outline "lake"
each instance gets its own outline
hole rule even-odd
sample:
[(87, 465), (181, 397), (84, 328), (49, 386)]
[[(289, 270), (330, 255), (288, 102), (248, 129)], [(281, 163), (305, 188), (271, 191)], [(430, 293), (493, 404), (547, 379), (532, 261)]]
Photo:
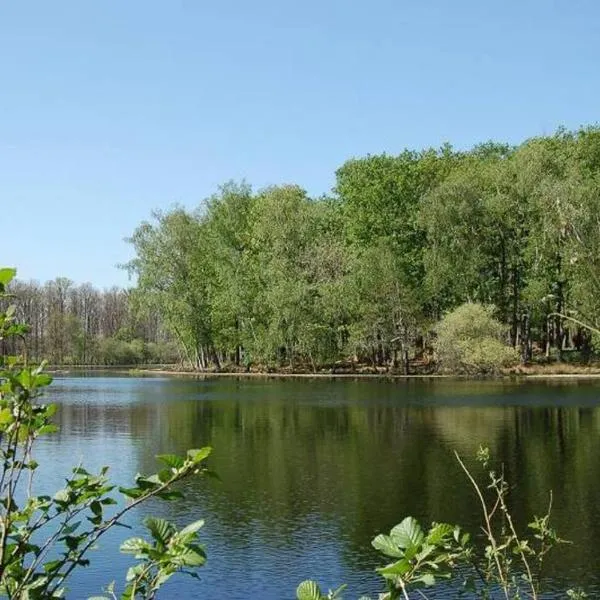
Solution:
[[(561, 536), (574, 542), (558, 550), (547, 571), (557, 598), (569, 585), (580, 584), (592, 598), (600, 594), (600, 381), (573, 380), (487, 381), (433, 380), (214, 379), (100, 376), (57, 378), (47, 395), (60, 406), (57, 416), (60, 432), (41, 441), (37, 455), (44, 467), (40, 487), (59, 489), (71, 465), (81, 461), (88, 469), (110, 464), (114, 479), (127, 484), (137, 472), (153, 473), (155, 455), (209, 444), (215, 449), (209, 463), (222, 480), (195, 479), (185, 484), (186, 500), (175, 503), (154, 502), (131, 517), (132, 532), (117, 528), (90, 557), (93, 563), (71, 582), (68, 597), (79, 599), (98, 594), (114, 578), (120, 585), (131, 559), (118, 553), (118, 542), (136, 533), (143, 515), (153, 513), (184, 524), (203, 517), (207, 523), (200, 533), (209, 557), (200, 581), (177, 575), (158, 598), (247, 599), (278, 600), (294, 598), (296, 585), (305, 578), (315, 578), (326, 587), (349, 583), (345, 598), (352, 600), (381, 588), (373, 569), (386, 561), (369, 546), (372, 538), (411, 514), (427, 524), (433, 520), (459, 523), (475, 534), (480, 524), (477, 501), (454, 457), (455, 449), (472, 465), (479, 444), (487, 444), (496, 460), (504, 463), (508, 478), (514, 485), (509, 501), (519, 524), (545, 511), (550, 489), (554, 496), (553, 523)], [(455, 597), (453, 590), (442, 590), (433, 597)]]

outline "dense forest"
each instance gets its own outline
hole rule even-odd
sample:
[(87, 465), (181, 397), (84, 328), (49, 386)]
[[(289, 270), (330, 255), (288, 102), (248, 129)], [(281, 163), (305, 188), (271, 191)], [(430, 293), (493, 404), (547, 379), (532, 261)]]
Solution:
[(600, 326), (600, 127), (589, 127), (575, 132), (560, 130), (555, 135), (530, 139), (516, 147), (489, 142), (463, 152), (450, 147), (350, 159), (338, 169), (332, 195), (312, 198), (298, 185), (281, 185), (255, 191), (246, 183), (227, 183), (192, 212), (180, 207), (154, 213), (150, 221), (142, 223), (130, 238), (136, 257), (125, 266), (137, 282), (135, 290), (101, 292), (60, 279), (43, 285), (21, 283), (13, 291), (22, 298), (23, 318), (32, 325), (31, 352), (57, 363), (184, 362), (198, 370), (231, 367), (265, 369), (280, 368), (313, 370), (359, 364), (402, 369), (431, 363), (436, 324), (444, 315), (467, 302), (485, 304), (502, 326), (502, 340), (524, 363), (544, 356), (560, 360), (574, 354), (584, 362), (593, 356), (599, 341), (582, 324)]
[(579, 322), (597, 326), (600, 322), (600, 128), (590, 127), (575, 132), (560, 130), (555, 135), (531, 139), (516, 147), (489, 142), (461, 152), (450, 147), (403, 152), (397, 156), (377, 155), (349, 160), (337, 170), (333, 195), (313, 199), (298, 185), (283, 185), (255, 191), (247, 184), (228, 183), (193, 212), (178, 208), (153, 214), (153, 221), (141, 223), (130, 239), (137, 255), (127, 266), (136, 277), (139, 304), (158, 312), (183, 350), (187, 361), (199, 369), (231, 364), (317, 368), (344, 360), (390, 367), (425, 355), (435, 324), (445, 313), (469, 301), (493, 306), (497, 318), (505, 327), (507, 344), (517, 349), (525, 362), (539, 354), (561, 357), (566, 350), (578, 350), (585, 361), (594, 353), (595, 339)]

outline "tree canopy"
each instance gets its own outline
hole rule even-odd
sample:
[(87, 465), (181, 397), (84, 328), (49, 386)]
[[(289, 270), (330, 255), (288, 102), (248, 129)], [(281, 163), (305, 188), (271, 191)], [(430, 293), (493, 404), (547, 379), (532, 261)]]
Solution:
[(190, 359), (199, 369), (229, 361), (267, 366), (331, 365), (344, 359), (391, 366), (421, 356), (438, 320), (467, 301), (492, 306), (493, 316), (505, 327), (507, 343), (519, 350), (525, 361), (536, 351), (547, 353), (576, 349), (588, 355), (593, 349), (591, 336), (558, 315), (576, 316), (597, 327), (600, 320), (600, 128), (590, 127), (575, 131), (560, 130), (552, 136), (531, 139), (515, 147), (490, 141), (463, 152), (450, 147), (350, 159), (338, 169), (332, 195), (313, 199), (298, 185), (282, 185), (254, 191), (245, 183), (228, 183), (191, 213), (180, 208), (154, 215), (152, 222), (143, 223), (130, 238), (137, 256), (128, 266), (138, 277), (138, 293), (162, 315)]
[(155, 212), (128, 238), (136, 255), (126, 266), (137, 282), (135, 289), (98, 291), (88, 285), (77, 286), (62, 277), (43, 285), (19, 282), (12, 289), (21, 299), (22, 318), (32, 324), (32, 354), (49, 356), (54, 363), (135, 362), (179, 359), (200, 370), (232, 365), (260, 368), (318, 369), (358, 363), (407, 369), (410, 362), (429, 363), (437, 323), (447, 314), (466, 303), (486, 305), (502, 327), (502, 342), (516, 349), (524, 362), (536, 354), (559, 357), (573, 349), (586, 361), (594, 353), (598, 341), (576, 321), (600, 327), (600, 127), (588, 127), (576, 131), (558, 130), (554, 135), (530, 139), (515, 147), (490, 141), (463, 151), (451, 147), (351, 158), (338, 169), (332, 194), (314, 199), (295, 183), (254, 190), (248, 183), (227, 182), (192, 211), (181, 207)]

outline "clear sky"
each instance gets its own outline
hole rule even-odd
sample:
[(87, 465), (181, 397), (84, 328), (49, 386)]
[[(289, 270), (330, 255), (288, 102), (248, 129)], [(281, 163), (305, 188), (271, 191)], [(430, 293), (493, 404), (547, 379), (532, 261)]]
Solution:
[(227, 179), (245, 179), (255, 187), (286, 182), (298, 183), (315, 195), (331, 190), (335, 169), (349, 157), (450, 143), (462, 148), (490, 139), (515, 143), (531, 136), (598, 122), (600, 113), (600, 2), (596, 0), (180, 0), (108, 0), (96, 1), (0, 0), (0, 266), (18, 266), (20, 278), (45, 280), (60, 275), (102, 286), (127, 284), (127, 275), (114, 267), (131, 256), (124, 239), (152, 210), (178, 203), (193, 208)]

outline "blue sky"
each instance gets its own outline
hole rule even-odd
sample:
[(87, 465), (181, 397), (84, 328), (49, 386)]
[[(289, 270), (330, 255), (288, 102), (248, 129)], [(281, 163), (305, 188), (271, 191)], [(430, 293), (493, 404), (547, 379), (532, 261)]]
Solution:
[(114, 267), (131, 257), (124, 239), (152, 210), (178, 203), (193, 208), (227, 179), (245, 179), (255, 187), (286, 182), (298, 183), (315, 195), (331, 190), (335, 169), (352, 156), (451, 143), (460, 148), (490, 139), (513, 142), (554, 131), (560, 124), (571, 128), (599, 122), (600, 4), (597, 0), (370, 0), (241, 1), (163, 0), (46, 1), (0, 0), (0, 265), (18, 266), (20, 277), (46, 280), (59, 275), (100, 286), (127, 285), (127, 275)]

